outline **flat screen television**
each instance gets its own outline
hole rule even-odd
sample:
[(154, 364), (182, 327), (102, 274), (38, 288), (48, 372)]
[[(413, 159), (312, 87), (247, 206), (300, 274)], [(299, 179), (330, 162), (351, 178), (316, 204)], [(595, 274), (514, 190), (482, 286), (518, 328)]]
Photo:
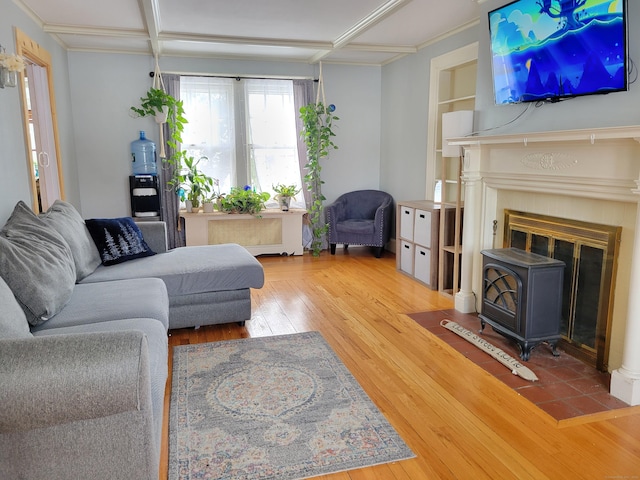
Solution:
[(492, 76), (496, 104), (548, 101), (552, 102), (576, 96), (607, 93), (626, 90), (628, 86), (627, 63), (627, 28), (625, 0), (517, 0), (489, 12), (490, 47), (492, 58)]

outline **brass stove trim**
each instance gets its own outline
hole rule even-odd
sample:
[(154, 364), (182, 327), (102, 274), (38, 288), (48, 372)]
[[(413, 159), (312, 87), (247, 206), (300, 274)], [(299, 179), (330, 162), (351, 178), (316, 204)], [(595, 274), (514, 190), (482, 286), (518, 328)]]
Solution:
[[(576, 244), (584, 245), (603, 250), (603, 267), (601, 272), (600, 297), (595, 336), (596, 349), (583, 345), (578, 345), (564, 336), (558, 345), (568, 353), (603, 371), (607, 371), (609, 354), (614, 293), (620, 242), (622, 227), (580, 221), (505, 209), (504, 234), (503, 244), (505, 248), (511, 246), (512, 231), (518, 231), (527, 234), (526, 250), (530, 252), (532, 234), (543, 236)], [(572, 294), (571, 305), (569, 309), (571, 318), (575, 313), (575, 300), (576, 294), (575, 289)], [(553, 256), (554, 241), (549, 241), (549, 256)], [(575, 268), (573, 282), (579, 270)], [(574, 266), (579, 259), (573, 258)]]

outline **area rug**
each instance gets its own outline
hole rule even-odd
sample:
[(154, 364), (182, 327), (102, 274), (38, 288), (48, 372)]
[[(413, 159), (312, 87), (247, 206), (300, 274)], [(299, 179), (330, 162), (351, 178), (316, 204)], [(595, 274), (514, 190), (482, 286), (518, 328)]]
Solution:
[(316, 331), (297, 334), (236, 340), (173, 347), (173, 375), (170, 411), (169, 480), (222, 479), (236, 480), (271, 479), (283, 480), (305, 478), (411, 458), (415, 456), (377, 408), (320, 334)]

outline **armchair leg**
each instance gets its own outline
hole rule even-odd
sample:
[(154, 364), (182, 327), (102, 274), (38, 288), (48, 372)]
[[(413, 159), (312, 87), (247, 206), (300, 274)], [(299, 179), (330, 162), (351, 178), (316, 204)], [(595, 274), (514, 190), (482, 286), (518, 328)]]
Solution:
[(377, 258), (381, 258), (382, 254), (384, 250), (384, 247), (374, 247), (374, 251), (376, 259)]
[(334, 243), (330, 244), (330, 251), (331, 255), (335, 255), (336, 249), (336, 245), (337, 244)]

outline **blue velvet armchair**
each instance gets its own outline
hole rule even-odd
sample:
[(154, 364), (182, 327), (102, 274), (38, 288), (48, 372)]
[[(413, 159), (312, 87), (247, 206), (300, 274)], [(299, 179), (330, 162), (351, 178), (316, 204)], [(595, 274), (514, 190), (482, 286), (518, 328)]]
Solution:
[(343, 244), (345, 249), (350, 245), (361, 245), (374, 247), (376, 257), (380, 259), (386, 243), (390, 240), (393, 209), (393, 197), (386, 192), (375, 190), (360, 190), (343, 194), (332, 204), (328, 206), (325, 210), (329, 227), (329, 240), (331, 255), (335, 254), (336, 244)]

